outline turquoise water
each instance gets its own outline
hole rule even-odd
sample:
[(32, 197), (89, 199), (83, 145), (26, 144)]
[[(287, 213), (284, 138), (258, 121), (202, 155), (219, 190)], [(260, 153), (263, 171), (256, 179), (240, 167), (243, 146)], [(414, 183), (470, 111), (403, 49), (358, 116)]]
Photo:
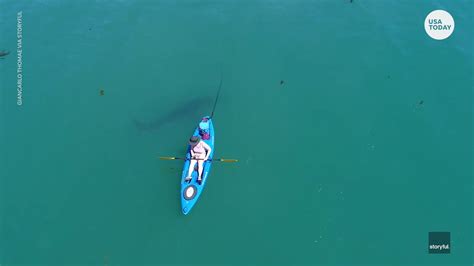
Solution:
[[(386, 0), (322, 1), (62, 1), (0, 1), (0, 48), (13, 52), (0, 61), (1, 106), (0, 117), (1, 180), (0, 187), (0, 265), (50, 265), (83, 264), (108, 265), (174, 264), (185, 265), (473, 265), (472, 99), (473, 77), (473, 1), (390, 1)], [(157, 156), (183, 156), (187, 139), (201, 116), (210, 113), (222, 70), (224, 81), (214, 120), (216, 131), (216, 157), (239, 158), (238, 164), (215, 164), (202, 196), (188, 217), (181, 214), (179, 192), (182, 162), (159, 161)], [(452, 36), (442, 42), (429, 39), (422, 24), (428, 12), (441, 8), (451, 13), (457, 25)], [(23, 11), (23, 106), (16, 106), (16, 37), (18, 11)], [(427, 251), (429, 231), (450, 231), (452, 251), (450, 255), (429, 255)]]

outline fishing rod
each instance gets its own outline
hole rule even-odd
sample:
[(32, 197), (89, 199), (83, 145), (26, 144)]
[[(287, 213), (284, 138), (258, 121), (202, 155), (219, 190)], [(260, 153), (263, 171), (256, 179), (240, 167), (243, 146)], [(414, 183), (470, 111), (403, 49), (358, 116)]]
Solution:
[(210, 118), (212, 119), (214, 114), (214, 113), (219, 97), (222, 86), (223, 78), (223, 73), (221, 68), (220, 82), (216, 96), (216, 97), (213, 108), (211, 114)]

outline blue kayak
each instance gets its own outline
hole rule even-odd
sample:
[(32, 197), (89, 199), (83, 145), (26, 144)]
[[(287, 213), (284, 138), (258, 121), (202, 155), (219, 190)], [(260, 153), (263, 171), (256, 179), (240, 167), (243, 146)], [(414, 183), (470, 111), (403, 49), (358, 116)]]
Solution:
[(212, 120), (209, 116), (205, 116), (201, 122), (200, 120), (200, 125), (204, 122), (208, 128), (207, 131), (208, 136), (203, 139), (200, 130), (200, 126), (197, 126), (192, 136), (197, 136), (201, 137), (204, 142), (210, 146), (212, 150), (208, 160), (203, 164), (202, 181), (200, 185), (197, 181), (198, 174), (197, 169), (197, 163), (195, 169), (192, 173), (192, 179), (189, 181), (184, 181), (187, 176), (190, 163), (190, 147), (189, 143), (187, 149), (186, 158), (183, 169), (181, 183), (181, 201), (182, 211), (184, 215), (188, 214), (196, 203), (201, 194), (203, 190), (210, 172), (212, 164), (212, 160), (214, 152), (214, 129), (213, 125)]

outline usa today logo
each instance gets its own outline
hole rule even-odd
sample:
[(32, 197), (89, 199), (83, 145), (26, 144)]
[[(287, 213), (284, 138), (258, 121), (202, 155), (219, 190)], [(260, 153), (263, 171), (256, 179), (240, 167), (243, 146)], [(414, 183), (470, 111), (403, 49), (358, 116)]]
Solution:
[(453, 33), (455, 25), (453, 17), (446, 11), (442, 10), (436, 10), (429, 13), (426, 18), (424, 24), (426, 33), (432, 38), (436, 40), (443, 40), (449, 37)]

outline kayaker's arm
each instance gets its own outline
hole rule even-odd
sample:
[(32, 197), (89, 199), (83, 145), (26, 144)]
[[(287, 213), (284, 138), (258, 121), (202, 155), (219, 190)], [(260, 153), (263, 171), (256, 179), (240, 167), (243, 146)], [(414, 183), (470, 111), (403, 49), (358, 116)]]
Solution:
[(204, 144), (203, 147), (205, 148), (206, 152), (206, 156), (204, 160), (204, 161), (208, 160), (208, 158), (210, 155), (212, 151), (211, 147), (207, 144), (204, 142), (202, 143)]

